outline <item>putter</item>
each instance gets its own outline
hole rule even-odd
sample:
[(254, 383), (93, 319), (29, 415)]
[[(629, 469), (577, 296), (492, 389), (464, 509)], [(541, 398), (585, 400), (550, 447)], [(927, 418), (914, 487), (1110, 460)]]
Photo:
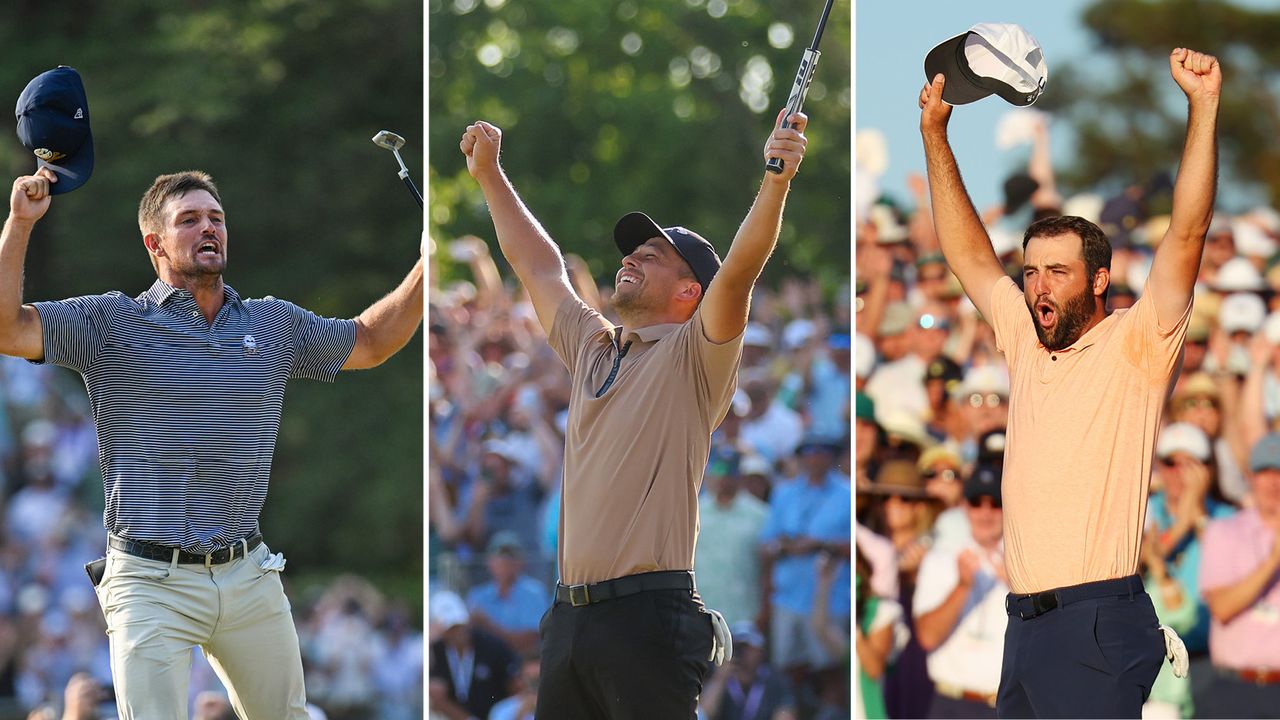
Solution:
[[(820, 56), (818, 47), (834, 0), (826, 0), (812, 43), (804, 52), (787, 101), (787, 111), (781, 126), (783, 128), (791, 127), (788, 118), (801, 110), (805, 98)], [(775, 174), (781, 173), (785, 163), (779, 158), (770, 158), (766, 165), (766, 170)]]
[(407, 168), (399, 153), (399, 149), (405, 144), (404, 138), (390, 131), (381, 130), (371, 139), (373, 143), (392, 152), (400, 168), (398, 175), (403, 181), (412, 194), (421, 209), (424, 205), (422, 196), (411, 179)]

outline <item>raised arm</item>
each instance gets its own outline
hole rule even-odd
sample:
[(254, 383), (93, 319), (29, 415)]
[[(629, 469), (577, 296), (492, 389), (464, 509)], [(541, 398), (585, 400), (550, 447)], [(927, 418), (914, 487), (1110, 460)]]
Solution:
[(467, 127), (460, 142), (460, 148), (467, 159), (468, 170), (478, 183), (487, 202), (501, 251), (528, 292), (539, 320), (545, 332), (549, 335), (556, 311), (563, 300), (573, 294), (561, 251), (520, 199), (500, 166), (501, 130), (482, 120)]
[(1161, 327), (1169, 327), (1181, 317), (1190, 303), (1201, 259), (1205, 237), (1212, 215), (1216, 190), (1217, 168), (1216, 126), (1221, 86), (1221, 73), (1216, 57), (1178, 47), (1169, 56), (1171, 75), (1188, 98), (1188, 120), (1182, 158), (1174, 188), (1170, 225), (1154, 256), (1148, 282), (1153, 291), (1157, 316)]
[(985, 318), (990, 318), (990, 296), (993, 286), (1005, 273), (992, 247), (990, 239), (967, 193), (947, 137), (947, 125), (952, 109), (941, 100), (945, 79), (940, 73), (920, 92), (919, 105), (922, 110), (920, 127), (924, 146), (935, 230), (939, 244), (949, 267), (959, 280), (969, 298)]
[(27, 247), (33, 227), (44, 216), (50, 205), (49, 184), (57, 181), (55, 174), (46, 169), (41, 169), (35, 175), (18, 177), (13, 184), (10, 200), (10, 213), (0, 233), (0, 353), (37, 361), (43, 357), (43, 329), (39, 315), (32, 305), (22, 305), (23, 269)]
[(407, 343), (421, 323), (423, 315), (423, 291), (424, 271), (423, 260), (421, 256), (398, 287), (365, 310), (356, 319), (356, 343), (342, 369), (346, 370), (371, 368), (381, 364), (398, 351)]
[(807, 141), (803, 134), (808, 117), (799, 112), (790, 116), (791, 128), (781, 128), (784, 110), (779, 112), (772, 132), (764, 149), (764, 158), (779, 158), (784, 162), (783, 170), (776, 174), (766, 172), (760, 190), (747, 215), (738, 230), (714, 282), (706, 293), (701, 307), (702, 319), (707, 339), (714, 343), (726, 342), (738, 336), (746, 326), (752, 289), (775, 245), (779, 234), (783, 210), (791, 182), (803, 158)]

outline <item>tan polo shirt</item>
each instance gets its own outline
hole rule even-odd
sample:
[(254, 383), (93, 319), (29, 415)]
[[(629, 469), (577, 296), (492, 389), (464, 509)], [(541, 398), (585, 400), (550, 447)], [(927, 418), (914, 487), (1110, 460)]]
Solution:
[(1115, 311), (1065, 350), (1050, 353), (1040, 342), (1022, 293), (1010, 278), (1002, 278), (991, 291), (992, 321), (998, 348), (1005, 354), (1010, 369), (1011, 391), (1002, 488), (1006, 566), (1012, 592), (1025, 593), (1136, 574), (1154, 451), (1166, 396), (1179, 365), (1191, 304), (1172, 328), (1159, 328), (1149, 283), (1132, 309)]
[[(615, 347), (612, 323), (573, 296), (560, 304), (548, 340), (573, 377), (561, 494), (558, 553), (562, 584), (591, 583), (642, 572), (693, 569), (698, 523), (698, 495), (710, 449), (710, 435), (727, 413), (735, 386), (743, 336), (717, 346), (705, 338), (700, 310), (686, 323), (651, 326), (623, 332)], [(594, 397), (608, 378), (619, 347), (631, 343), (611, 386), (600, 398)]]

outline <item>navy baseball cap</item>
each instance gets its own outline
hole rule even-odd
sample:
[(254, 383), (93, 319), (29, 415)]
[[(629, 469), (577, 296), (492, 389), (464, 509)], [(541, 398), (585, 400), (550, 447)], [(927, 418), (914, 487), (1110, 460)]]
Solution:
[(1002, 472), (999, 466), (987, 464), (979, 464), (964, 484), (963, 494), (966, 500), (973, 501), (983, 497), (990, 497), (997, 506), (1002, 504), (1001, 486)]
[(677, 226), (664, 229), (643, 212), (636, 211), (623, 216), (616, 224), (614, 230), (615, 243), (624, 256), (633, 252), (636, 248), (655, 237), (665, 237), (691, 268), (701, 286), (704, 297), (708, 287), (721, 265), (721, 260), (712, 245), (700, 235), (686, 228)]
[(60, 66), (35, 77), (20, 94), (16, 107), (17, 132), (20, 142), (38, 158), (37, 169), (47, 167), (58, 175), (58, 182), (50, 184), (50, 193), (56, 195), (67, 193), (78, 188), (88, 180), (93, 170), (94, 156), (87, 97), (79, 73), (72, 67)]

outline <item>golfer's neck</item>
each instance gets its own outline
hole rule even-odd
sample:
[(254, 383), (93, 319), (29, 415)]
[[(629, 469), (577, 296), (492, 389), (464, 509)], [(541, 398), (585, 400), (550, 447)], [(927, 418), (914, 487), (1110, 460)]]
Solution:
[(191, 294), (206, 320), (211, 324), (224, 303), (225, 299), (225, 286), (221, 275), (203, 275), (194, 277), (182, 276), (166, 273), (162, 279), (168, 284), (175, 288), (185, 290)]

